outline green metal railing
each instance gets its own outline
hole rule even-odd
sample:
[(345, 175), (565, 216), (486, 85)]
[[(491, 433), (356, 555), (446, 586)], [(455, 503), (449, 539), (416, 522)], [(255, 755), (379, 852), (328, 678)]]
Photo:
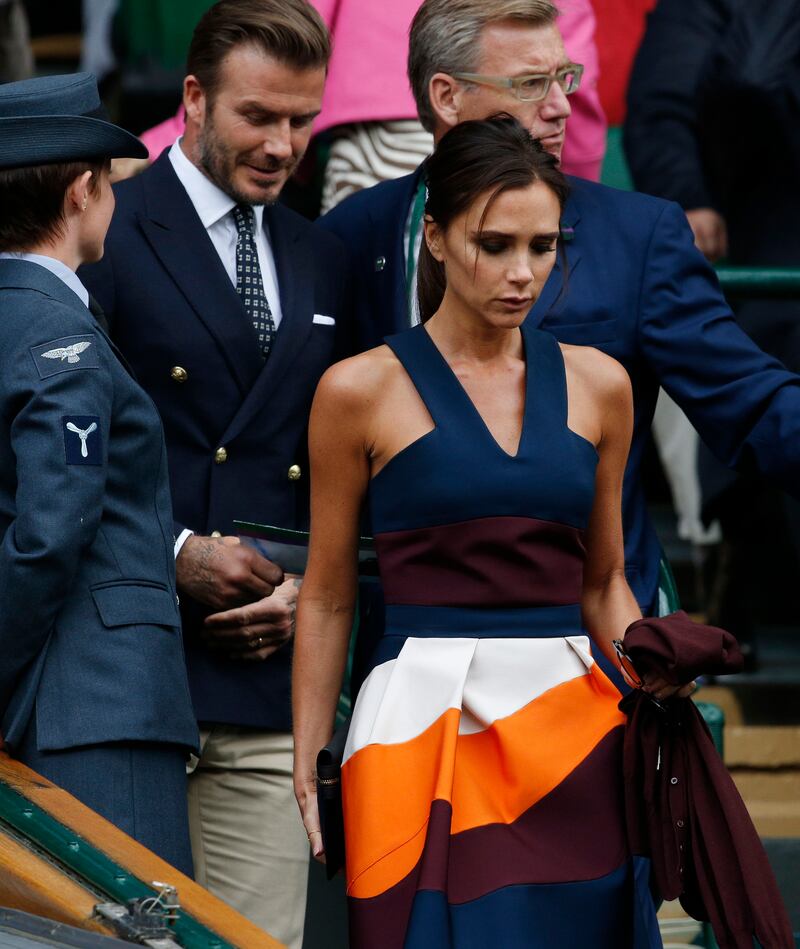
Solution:
[(724, 294), (730, 299), (736, 299), (757, 297), (784, 298), (792, 298), (800, 300), (800, 268), (759, 267), (720, 265), (715, 268)]

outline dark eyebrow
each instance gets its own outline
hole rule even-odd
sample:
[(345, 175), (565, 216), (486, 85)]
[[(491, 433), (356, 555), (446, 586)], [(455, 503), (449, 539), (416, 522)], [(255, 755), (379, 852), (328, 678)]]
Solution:
[[(510, 238), (514, 235), (505, 232), (485, 230), (482, 231), (474, 230), (471, 236), (475, 238), (479, 237), (483, 239), (506, 239)], [(533, 240), (556, 240), (560, 237), (560, 232), (556, 232), (538, 233), (533, 236)]]
[[(239, 104), (235, 110), (241, 114), (255, 113), (262, 116), (269, 117), (280, 117), (285, 114), (274, 110), (255, 102), (245, 102)], [(306, 113), (299, 114), (291, 113), (287, 117), (291, 119), (299, 119), (311, 121), (319, 115), (321, 110), (317, 109)]]
[(513, 236), (505, 232), (484, 230), (477, 230), (477, 229), (472, 232), (472, 237), (489, 238), (497, 239), (499, 238), (506, 239)]

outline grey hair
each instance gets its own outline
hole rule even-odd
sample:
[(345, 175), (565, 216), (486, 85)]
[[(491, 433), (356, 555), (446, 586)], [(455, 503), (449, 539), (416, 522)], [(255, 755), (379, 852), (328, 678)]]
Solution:
[(434, 132), (436, 117), (429, 98), (430, 79), (438, 72), (450, 74), (476, 71), (480, 47), (480, 34), (488, 24), (504, 20), (513, 20), (535, 26), (547, 26), (555, 23), (559, 11), (551, 0), (425, 0), (417, 12), (411, 25), (408, 62), (408, 77), (421, 123), (427, 131)]

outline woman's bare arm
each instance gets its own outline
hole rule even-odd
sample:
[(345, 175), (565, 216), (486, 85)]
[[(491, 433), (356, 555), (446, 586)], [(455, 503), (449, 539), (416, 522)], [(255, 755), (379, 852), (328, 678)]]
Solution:
[[(585, 350), (578, 370), (579, 382), (592, 388), (592, 398), (599, 412), (600, 434), (597, 446), (599, 457), (596, 478), (594, 503), (586, 535), (587, 552), (582, 600), (583, 623), (595, 641), (614, 664), (618, 663), (612, 644), (612, 639), (622, 639), (628, 626), (641, 617), (641, 611), (628, 585), (624, 570), (624, 544), (622, 524), (622, 489), (633, 427), (633, 403), (630, 381), (624, 368), (614, 360), (596, 351)], [(647, 675), (644, 680), (644, 689), (659, 699), (666, 699), (675, 693), (684, 698), (694, 690), (694, 682), (679, 689), (657, 675)]]
[(616, 659), (611, 640), (622, 637), (628, 625), (641, 617), (641, 611), (626, 581), (622, 521), (622, 485), (632, 433), (633, 408), (630, 382), (624, 369), (619, 363), (596, 351), (585, 350), (577, 374), (592, 391), (591, 396), (599, 422), (598, 461), (595, 486), (595, 497), (586, 535), (586, 556), (582, 602), (583, 624), (609, 659), (616, 664)]
[(298, 603), (292, 679), (295, 760), (294, 771), (295, 791), (315, 858), (322, 855), (314, 773), (317, 753), (328, 741), (332, 733), (336, 705), (342, 681), (353, 618), (357, 584), (357, 558), (359, 515), (369, 478), (369, 462), (366, 430), (371, 398), (363, 383), (370, 378), (368, 354), (336, 365), (323, 376), (316, 393), (310, 417), (309, 442), (311, 469), (311, 537), (308, 566)]

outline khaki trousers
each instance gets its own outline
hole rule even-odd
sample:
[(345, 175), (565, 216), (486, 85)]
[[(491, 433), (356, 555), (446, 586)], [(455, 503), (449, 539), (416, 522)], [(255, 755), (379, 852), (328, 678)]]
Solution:
[(292, 777), (293, 745), (291, 734), (261, 731), (226, 725), (215, 725), (201, 731), (201, 756), (188, 778), (189, 823), (196, 881), (292, 949), (302, 949), (309, 859), (308, 842), (294, 796)]

